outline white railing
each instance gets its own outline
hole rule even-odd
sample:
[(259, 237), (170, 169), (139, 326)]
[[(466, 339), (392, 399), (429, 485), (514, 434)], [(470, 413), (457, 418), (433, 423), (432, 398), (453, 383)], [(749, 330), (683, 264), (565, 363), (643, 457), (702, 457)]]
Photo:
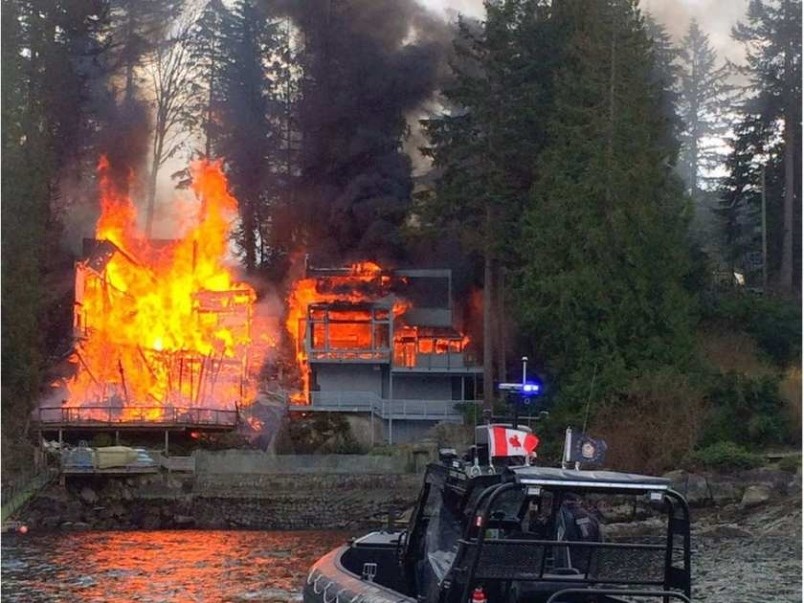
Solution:
[(437, 354), (435, 353), (420, 353), (408, 357), (401, 353), (394, 356), (393, 370), (398, 372), (413, 371), (465, 371), (479, 367), (470, 356), (468, 356), (463, 352), (454, 352)]
[(437, 420), (442, 419), (457, 419), (462, 417), (462, 413), (455, 407), (460, 404), (476, 404), (478, 401), (448, 400), (394, 399), (384, 399), (371, 392), (361, 391), (337, 391), (333, 392), (311, 392), (312, 405), (298, 407), (316, 411), (370, 412), (384, 419)]
[(463, 415), (454, 407), (462, 401), (446, 400), (413, 400), (395, 399), (385, 401), (385, 414), (384, 418), (403, 419), (422, 419), (420, 420), (457, 419)]
[(314, 390), (311, 394), (312, 407), (317, 408), (339, 410), (351, 410), (357, 412), (361, 411), (365, 412), (376, 411), (382, 407), (382, 399), (374, 393), (365, 391), (331, 391), (324, 392)]

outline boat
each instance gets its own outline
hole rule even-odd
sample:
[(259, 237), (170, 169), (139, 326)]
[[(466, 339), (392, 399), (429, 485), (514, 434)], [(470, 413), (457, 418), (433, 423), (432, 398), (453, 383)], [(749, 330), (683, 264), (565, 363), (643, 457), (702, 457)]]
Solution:
[[(630, 599), (691, 602), (690, 519), (688, 504), (665, 478), (620, 472), (530, 465), (526, 457), (488, 457), (488, 445), (478, 444), (461, 458), (451, 450), (441, 452), (438, 462), (428, 464), (419, 496), (406, 529), (373, 531), (329, 552), (312, 566), (303, 589), (303, 603), (624, 603)], [(639, 516), (653, 516), (653, 521), (614, 523), (623, 508), (637, 509)]]

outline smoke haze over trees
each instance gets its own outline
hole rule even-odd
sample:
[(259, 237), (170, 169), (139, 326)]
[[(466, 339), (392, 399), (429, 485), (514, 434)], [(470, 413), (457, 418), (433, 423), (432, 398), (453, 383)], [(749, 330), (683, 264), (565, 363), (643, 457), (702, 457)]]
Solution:
[[(617, 405), (668, 379), (685, 379), (696, 358), (692, 346), (696, 319), (713, 286), (711, 275), (724, 267), (745, 275), (749, 285), (762, 290), (762, 206), (765, 199), (768, 293), (797, 298), (801, 291), (801, 0), (752, 0), (731, 42), (745, 50), (740, 102), (732, 100), (724, 65), (704, 22), (675, 24), (674, 39), (628, 0), (491, 0), (481, 19), (447, 23), (414, 0), (170, 0), (2, 0), (2, 253), (3, 436), (3, 455), (27, 428), (28, 412), (48, 381), (45, 374), (69, 339), (71, 267), (76, 241), (62, 238), (69, 223), (83, 221), (90, 236), (93, 222), (79, 211), (93, 195), (97, 157), (108, 155), (117, 186), (150, 211), (156, 229), (169, 202), (155, 193), (169, 166), (203, 156), (221, 160), (241, 211), (234, 243), (245, 271), (282, 283), (293, 255), (309, 252), (321, 264), (367, 259), (396, 264), (419, 262), (456, 268), (456, 281), (485, 289), (485, 383), (502, 378), (521, 352), (532, 355), (572, 417), (594, 381), (594, 396)], [(695, 201), (717, 207), (717, 219), (707, 224), (705, 248), (690, 233), (691, 210)], [(414, 129), (431, 171), (416, 183), (406, 145), (415, 144)], [(186, 185), (186, 173), (178, 172), (175, 185)]]
[(291, 13), (306, 40), (300, 57), (303, 70), (298, 120), (302, 141), (296, 209), (297, 223), (305, 229), (303, 245), (318, 255), (334, 259), (356, 257), (386, 260), (403, 256), (403, 242), (398, 231), (409, 208), (412, 190), (411, 161), (401, 148), (408, 126), (406, 117), (434, 94), (448, 40), (445, 27), (412, 0), (354, 0), (350, 2), (317, 1), (289, 4)]

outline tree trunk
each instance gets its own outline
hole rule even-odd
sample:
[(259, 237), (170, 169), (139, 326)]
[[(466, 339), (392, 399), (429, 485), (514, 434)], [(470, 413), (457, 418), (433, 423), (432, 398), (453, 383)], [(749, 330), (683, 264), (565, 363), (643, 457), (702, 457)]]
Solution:
[(205, 157), (207, 160), (211, 159), (212, 153), (212, 137), (211, 133), (212, 115), (213, 92), (214, 82), (214, 71), (210, 71), (208, 99), (205, 133)]
[(149, 178), (147, 192), (146, 219), (145, 232), (148, 239), (152, 238), (152, 231), (155, 208), (156, 185), (159, 166), (159, 159), (155, 152), (152, 158), (152, 163)]
[(245, 255), (245, 267), (248, 272), (254, 271), (256, 261), (256, 250), (255, 227), (256, 223), (255, 216), (255, 204), (252, 200), (252, 195), (246, 195), (246, 202), (242, 216), (243, 228), (243, 243)]
[(125, 77), (124, 98), (125, 104), (133, 101), (135, 92), (134, 79), (134, 68), (135, 60), (133, 56), (131, 47), (134, 34), (134, 27), (133, 18), (129, 9), (126, 22), (126, 40), (123, 51), (126, 54), (125, 59)]
[(507, 366), (506, 349), (506, 340), (505, 305), (504, 301), (505, 291), (503, 272), (502, 267), (498, 261), (495, 265), (494, 285), (495, 289), (496, 310), (494, 314), (496, 324), (495, 335), (496, 340), (494, 345), (496, 353), (498, 377), (499, 382), (506, 382), (506, 370)]
[(493, 286), (493, 262), (491, 250), (491, 238), (490, 234), (492, 221), (490, 203), (487, 202), (486, 211), (486, 232), (484, 268), (483, 313), (483, 390), (484, 410), (491, 412), (494, 397), (493, 356), (493, 330), (492, 326)]
[[(792, 98), (794, 85), (792, 74), (792, 51), (790, 40), (788, 36), (784, 57), (784, 81), (785, 107), (783, 133), (784, 149), (784, 186), (782, 251), (779, 278), (779, 292), (786, 295), (791, 295), (793, 291), (792, 245), (793, 213), (795, 180), (794, 171), (794, 148), (795, 142), (793, 134), (793, 116), (795, 112)], [(785, 22), (789, 22), (789, 0), (784, 1), (784, 16)]]
[(158, 172), (162, 162), (163, 148), (165, 134), (164, 129), (158, 121), (154, 134), (153, 153), (147, 191), (146, 220), (145, 230), (147, 238), (152, 238), (152, 231), (155, 208), (155, 201)]

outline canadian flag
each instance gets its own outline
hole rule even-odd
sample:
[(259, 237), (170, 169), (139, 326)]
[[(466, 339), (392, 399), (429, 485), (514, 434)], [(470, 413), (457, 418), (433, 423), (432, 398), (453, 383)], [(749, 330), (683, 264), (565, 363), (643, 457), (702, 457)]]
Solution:
[(489, 426), (489, 450), (490, 456), (526, 456), (533, 452), (539, 445), (539, 438), (535, 435), (526, 431), (498, 426)]

